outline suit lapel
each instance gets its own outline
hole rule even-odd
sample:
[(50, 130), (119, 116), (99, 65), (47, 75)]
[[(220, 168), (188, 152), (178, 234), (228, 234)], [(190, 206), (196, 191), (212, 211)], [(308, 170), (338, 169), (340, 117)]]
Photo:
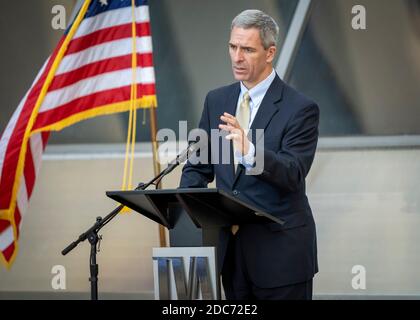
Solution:
[[(236, 112), (237, 104), (240, 93), (240, 85), (238, 82), (234, 87), (227, 99), (225, 109), (226, 107), (226, 112), (234, 116), (235, 116)], [(230, 162), (229, 160), (230, 165), (226, 167), (228, 168), (228, 170), (229, 180), (233, 182), (235, 174), (234, 161), (233, 162), (234, 157), (233, 152), (233, 144), (231, 140), (230, 142)]]
[(276, 104), (282, 99), (284, 84), (277, 75), (268, 90), (261, 104), (253, 122), (250, 129), (250, 133), (249, 138), (254, 144), (261, 138), (261, 134), (257, 137), (251, 137), (252, 131), (259, 129), (265, 130), (268, 125), (273, 117), (279, 110)]
[[(262, 134), (270, 122), (273, 117), (279, 110), (276, 104), (282, 99), (284, 84), (282, 80), (276, 75), (264, 98), (252, 123), (248, 136), (249, 139), (255, 146), (262, 136)], [(240, 176), (244, 173), (245, 169), (242, 165), (239, 165), (234, 179), (232, 187), (236, 184)], [(252, 132), (256, 132), (256, 134), (252, 134)], [(259, 129), (258, 133), (255, 131)]]

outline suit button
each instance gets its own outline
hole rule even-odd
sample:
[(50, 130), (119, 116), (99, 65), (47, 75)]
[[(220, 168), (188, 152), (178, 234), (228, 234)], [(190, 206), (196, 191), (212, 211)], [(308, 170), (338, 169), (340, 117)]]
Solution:
[(233, 190), (233, 194), (234, 196), (238, 196), (240, 192), (237, 190)]

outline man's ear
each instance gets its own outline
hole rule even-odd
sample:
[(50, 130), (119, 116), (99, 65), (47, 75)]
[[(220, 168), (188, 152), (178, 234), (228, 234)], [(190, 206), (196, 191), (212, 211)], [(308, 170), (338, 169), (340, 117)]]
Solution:
[(267, 49), (267, 60), (266, 58), (267, 63), (272, 63), (275, 57), (277, 49), (276, 46), (272, 46)]

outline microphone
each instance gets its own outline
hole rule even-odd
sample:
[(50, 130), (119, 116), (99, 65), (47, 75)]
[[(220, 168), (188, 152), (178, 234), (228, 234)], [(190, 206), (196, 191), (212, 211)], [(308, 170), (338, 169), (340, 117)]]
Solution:
[(170, 162), (166, 169), (165, 169), (157, 176), (151, 181), (145, 184), (143, 183), (139, 183), (139, 184), (135, 190), (145, 190), (149, 185), (153, 184), (157, 186), (163, 178), (165, 176), (172, 172), (177, 166), (188, 159), (192, 154), (196, 152), (201, 148), (200, 141), (192, 141), (194, 142), (190, 142), (188, 147), (173, 160)]
[(191, 155), (200, 149), (199, 141), (194, 141), (196, 142), (190, 142), (189, 146), (181, 153), (177, 156), (175, 160), (174, 160), (176, 164), (178, 164), (182, 163), (187, 160)]
[(177, 157), (169, 163), (168, 167), (163, 171), (165, 175), (171, 172), (179, 165), (188, 159), (192, 154), (196, 152), (200, 149), (200, 145), (199, 141), (194, 141), (196, 142), (190, 142), (188, 147), (184, 151), (177, 155)]

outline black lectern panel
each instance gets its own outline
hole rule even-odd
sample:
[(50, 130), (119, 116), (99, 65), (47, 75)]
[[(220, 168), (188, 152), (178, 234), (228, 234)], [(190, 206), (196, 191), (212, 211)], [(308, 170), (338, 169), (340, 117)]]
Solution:
[(156, 190), (118, 191), (107, 192), (107, 196), (125, 205), (170, 229), (176, 224), (176, 216), (171, 216), (168, 211), (169, 207), (178, 204), (182, 206), (187, 210), (196, 226), (201, 227), (211, 225), (225, 226), (235, 224), (270, 222), (285, 223), (279, 219), (256, 208), (221, 190), (216, 189), (199, 188), (195, 189), (178, 189)]
[(155, 190), (120, 191), (107, 192), (108, 196), (158, 223), (167, 227), (170, 231), (171, 246), (217, 246), (221, 230), (232, 225), (237, 224), (276, 222), (280, 224), (284, 222), (247, 204), (226, 192), (216, 189), (191, 189)]
[[(220, 216), (224, 216), (231, 224), (241, 224), (265, 222), (275, 222), (281, 224), (285, 223), (279, 219), (256, 208), (244, 202), (222, 190), (214, 189), (207, 189), (210, 190), (214, 190), (214, 192), (209, 192), (205, 193), (201, 192), (197, 193), (186, 193), (187, 196), (196, 200), (210, 209), (214, 211), (217, 211)], [(184, 197), (181, 193), (180, 197)]]
[(169, 242), (171, 247), (198, 247), (203, 246), (203, 230), (195, 225), (190, 216), (181, 205), (178, 203), (169, 206), (168, 210), (170, 217), (171, 224), (173, 228), (169, 230)]
[(168, 218), (166, 212), (162, 212), (160, 206), (156, 206), (154, 202), (150, 199), (146, 193), (142, 191), (113, 191), (111, 192), (106, 192), (107, 196), (124, 205), (138, 212), (152, 220), (168, 228), (172, 227)]

